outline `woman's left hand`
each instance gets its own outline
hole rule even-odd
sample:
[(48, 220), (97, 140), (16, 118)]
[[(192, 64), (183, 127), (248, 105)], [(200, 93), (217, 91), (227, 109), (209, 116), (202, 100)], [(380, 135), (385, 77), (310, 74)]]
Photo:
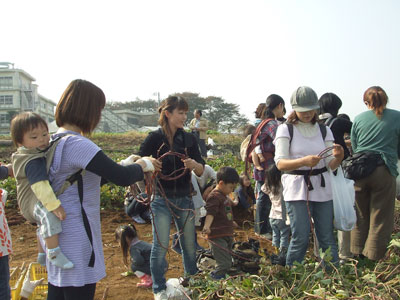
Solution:
[(333, 144), (333, 148), (334, 147), (332, 151), (332, 154), (336, 159), (343, 160), (344, 156), (344, 152), (343, 147), (339, 144)]
[(184, 164), (185, 167), (192, 171), (192, 170), (196, 169), (195, 168), (198, 163), (193, 159), (189, 158), (182, 160)]

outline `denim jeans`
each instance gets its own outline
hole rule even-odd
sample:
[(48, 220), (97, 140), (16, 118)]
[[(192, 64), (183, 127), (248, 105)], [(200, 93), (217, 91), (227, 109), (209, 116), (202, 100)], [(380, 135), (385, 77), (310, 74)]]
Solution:
[(269, 221), (269, 215), (271, 207), (271, 202), (268, 195), (264, 193), (261, 190), (261, 186), (265, 183), (262, 181), (257, 181), (256, 188), (258, 195), (256, 202), (256, 216), (255, 225), (254, 229), (256, 233), (261, 234), (271, 233), (271, 227)]
[(10, 280), (9, 257), (8, 254), (4, 256), (0, 257), (0, 299), (11, 299), (11, 294), (9, 282)]
[[(287, 265), (292, 265), (296, 261), (300, 263), (303, 261), (309, 244), (310, 228), (310, 220), (307, 208), (307, 201), (285, 201), (287, 211), (290, 219), (290, 224), (292, 235), (287, 254)], [(332, 262), (338, 262), (338, 253), (336, 241), (333, 230), (333, 200), (323, 202), (317, 202), (309, 201), (310, 214), (314, 221), (314, 226), (319, 245), (322, 250), (325, 251), (330, 247), (332, 256)]]
[(157, 293), (166, 289), (166, 278), (165, 280), (166, 264), (165, 255), (169, 246), (171, 221), (174, 217), (175, 226), (180, 234), (180, 244), (182, 252), (183, 263), (185, 274), (193, 275), (197, 273), (196, 260), (196, 253), (195, 232), (194, 219), (193, 200), (188, 196), (184, 197), (168, 198), (168, 201), (157, 194), (155, 198), (151, 203), (151, 207), (154, 217), (152, 221), (153, 239), (150, 261), (150, 266), (153, 283), (153, 292)]
[(271, 218), (269, 219), (272, 230), (272, 242), (273, 246), (274, 246), (281, 250), (283, 248), (288, 248), (289, 243), (290, 227), (288, 224), (287, 226), (285, 221), (281, 219), (273, 219)]

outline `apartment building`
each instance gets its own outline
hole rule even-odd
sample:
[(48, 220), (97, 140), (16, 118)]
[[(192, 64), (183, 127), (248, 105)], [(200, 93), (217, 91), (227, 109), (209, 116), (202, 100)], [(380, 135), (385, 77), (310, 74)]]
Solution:
[(6, 62), (0, 62), (0, 134), (10, 134), (10, 121), (15, 114), (25, 111), (34, 111), (40, 115), (49, 123), (54, 120), (54, 109), (56, 105), (53, 101), (43, 96), (38, 93), (38, 86), (34, 83), (36, 79), (25, 71), (23, 70), (14, 68), (14, 64)]

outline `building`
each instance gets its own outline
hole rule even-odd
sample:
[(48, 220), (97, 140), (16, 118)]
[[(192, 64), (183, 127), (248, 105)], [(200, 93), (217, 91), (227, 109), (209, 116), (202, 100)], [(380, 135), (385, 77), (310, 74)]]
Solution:
[(37, 113), (40, 115), (49, 123), (54, 120), (54, 109), (56, 105), (53, 101), (43, 96), (38, 93), (38, 86), (34, 83), (36, 79), (23, 70), (14, 68), (14, 64), (6, 62), (0, 62), (0, 134), (10, 134), (10, 121), (15, 114), (26, 111), (32, 111)]
[(157, 126), (159, 116), (157, 112), (140, 112), (127, 109), (122, 109), (124, 110), (114, 110), (112, 111), (127, 122), (138, 126)]

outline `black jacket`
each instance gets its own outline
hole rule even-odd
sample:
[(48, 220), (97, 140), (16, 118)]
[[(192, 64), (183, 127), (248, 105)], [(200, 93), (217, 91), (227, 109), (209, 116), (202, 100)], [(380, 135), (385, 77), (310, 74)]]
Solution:
[[(185, 148), (187, 151), (187, 156), (204, 165), (205, 163), (201, 156), (196, 138), (193, 134), (186, 132), (182, 129), (178, 129), (175, 134), (173, 140), (173, 146), (171, 150), (179, 153), (186, 154)], [(141, 156), (151, 156), (155, 158), (158, 158), (170, 150), (168, 141), (161, 128), (150, 133), (140, 147), (139, 154)], [(191, 191), (191, 175), (188, 171), (184, 176), (172, 181), (167, 181), (160, 179), (161, 184), (165, 192), (167, 197), (176, 197), (189, 196)], [(162, 161), (162, 174), (168, 175), (176, 170), (184, 167), (182, 160), (176, 156), (166, 156)], [(157, 188), (157, 192), (160, 196), (160, 192)]]

